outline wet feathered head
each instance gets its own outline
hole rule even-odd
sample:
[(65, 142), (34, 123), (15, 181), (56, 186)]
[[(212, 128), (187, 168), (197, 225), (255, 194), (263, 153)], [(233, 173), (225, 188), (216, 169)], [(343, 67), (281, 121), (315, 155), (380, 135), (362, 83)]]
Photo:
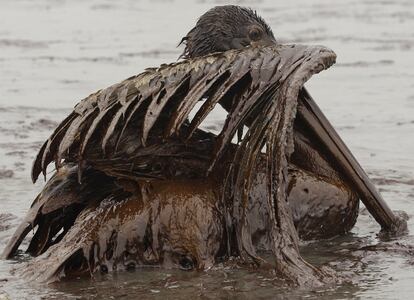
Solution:
[(193, 58), (206, 55), (212, 53), (226, 51), (232, 49), (240, 49), (250, 45), (254, 46), (259, 45), (270, 45), (276, 43), (272, 30), (266, 23), (256, 12), (251, 9), (233, 5), (228, 5), (224, 6), (218, 6), (211, 9), (201, 16), (196, 25), (181, 41), (180, 44), (185, 44), (185, 48), (183, 54), (179, 57), (186, 58)]

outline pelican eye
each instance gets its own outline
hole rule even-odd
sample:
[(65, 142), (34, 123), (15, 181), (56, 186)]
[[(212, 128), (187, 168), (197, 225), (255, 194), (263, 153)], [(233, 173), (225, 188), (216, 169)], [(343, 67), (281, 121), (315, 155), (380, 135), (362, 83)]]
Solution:
[(252, 30), (251, 28), (248, 34), (251, 41), (257, 41), (261, 39), (262, 35), (262, 31), (261, 29), (257, 27), (253, 27)]

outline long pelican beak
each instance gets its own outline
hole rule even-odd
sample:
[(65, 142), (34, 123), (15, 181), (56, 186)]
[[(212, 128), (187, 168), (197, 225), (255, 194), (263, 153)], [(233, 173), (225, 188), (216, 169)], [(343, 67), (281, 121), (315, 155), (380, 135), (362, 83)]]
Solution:
[(317, 143), (324, 149), (335, 164), (335, 167), (339, 168), (340, 173), (345, 175), (348, 181), (358, 194), (361, 200), (374, 218), (381, 225), (382, 231), (395, 235), (404, 234), (407, 230), (407, 224), (405, 220), (395, 215), (388, 206), (367, 175), (348, 148), (304, 87), (300, 92), (296, 117), (298, 121), (318, 139)]

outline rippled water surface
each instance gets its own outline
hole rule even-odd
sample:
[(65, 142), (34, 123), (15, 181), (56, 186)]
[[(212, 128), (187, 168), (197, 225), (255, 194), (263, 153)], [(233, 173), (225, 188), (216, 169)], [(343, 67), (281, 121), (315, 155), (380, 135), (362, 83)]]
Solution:
[[(198, 16), (214, 5), (232, 2), (253, 7), (269, 22), (280, 41), (292, 43), (322, 44), (335, 50), (338, 55), (337, 64), (329, 70), (313, 78), (306, 86), (374, 181), (391, 207), (408, 212), (410, 235), (384, 243), (376, 237), (379, 227), (363, 208), (357, 224), (350, 235), (326, 241), (303, 244), (302, 253), (312, 263), (329, 265), (350, 278), (350, 282), (341, 286), (306, 290), (279, 289), (272, 279), (246, 270), (236, 270), (221, 266), (208, 272), (185, 272), (147, 269), (61, 283), (49, 286), (26, 282), (11, 274), (9, 270), (20, 264), (19, 260), (10, 262), (0, 261), (0, 299), (6, 295), (12, 299), (60, 298), (132, 299), (152, 297), (185, 299), (194, 298), (301, 298), (334, 299), (339, 298), (414, 299), (414, 139), (414, 2), (410, 0), (387, 1), (359, 0), (278, 1), (274, 0), (238, 1), (182, 1), (166, 0), (118, 1), (42, 0), (30, 1), (0, 0), (0, 252), (43, 184), (31, 185), (29, 172), (34, 155), (48, 135), (78, 101), (92, 92), (140, 72), (145, 68), (176, 60), (182, 50), (176, 47), (180, 39), (192, 26)], [(208, 125), (214, 129), (221, 117), (218, 111)]]

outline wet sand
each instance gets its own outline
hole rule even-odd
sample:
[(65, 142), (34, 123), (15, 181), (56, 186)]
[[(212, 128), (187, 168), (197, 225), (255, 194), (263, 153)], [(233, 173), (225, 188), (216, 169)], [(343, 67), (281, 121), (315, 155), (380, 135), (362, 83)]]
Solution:
[[(227, 1), (256, 8), (272, 27), (279, 41), (290, 43), (321, 44), (331, 48), (338, 54), (337, 65), (313, 78), (306, 86), (360, 162), (370, 175), (392, 208), (406, 211), (411, 218), (408, 222), (411, 234), (391, 241), (380, 241), (377, 236), (379, 227), (363, 208), (357, 224), (350, 235), (321, 242), (302, 243), (302, 254), (314, 264), (328, 264), (344, 275), (349, 275), (350, 283), (337, 287), (326, 287), (315, 290), (285, 290), (278, 288), (272, 279), (252, 272), (220, 266), (208, 272), (191, 272), (145, 269), (62, 283), (48, 286), (28, 283), (10, 274), (11, 269), (27, 258), (23, 253), (17, 261), (0, 261), (0, 296), (6, 292), (12, 299), (57, 298), (63, 299), (96, 298), (134, 299), (138, 297), (181, 298), (197, 297), (212, 298), (260, 298), (277, 297), (289, 299), (302, 297), (324, 299), (351, 298), (410, 299), (414, 293), (414, 236), (414, 54), (414, 3), (408, 0), (390, 1), (343, 1), (334, 3), (328, 0), (308, 1)], [(193, 25), (197, 17), (209, 8), (224, 1), (198, 1), (191, 4), (172, 0), (140, 1), (23, 1), (1, 0), (0, 16), (0, 252), (44, 183), (30, 184), (30, 170), (32, 161), (41, 144), (77, 102), (94, 91), (138, 73), (149, 67), (176, 60), (183, 48), (175, 48), (181, 38)], [(204, 126), (214, 130), (223, 121), (223, 112), (217, 111)]]

